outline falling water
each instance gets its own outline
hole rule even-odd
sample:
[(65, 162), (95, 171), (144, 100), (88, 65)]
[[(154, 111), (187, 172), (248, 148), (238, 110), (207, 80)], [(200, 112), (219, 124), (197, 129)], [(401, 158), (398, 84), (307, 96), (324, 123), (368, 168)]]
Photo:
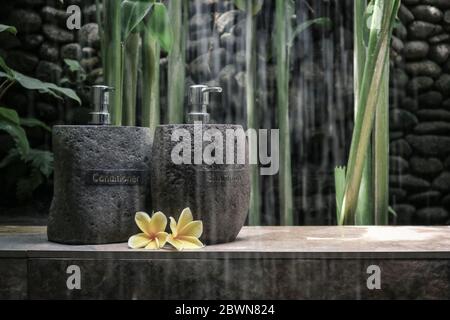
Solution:
[[(353, 57), (352, 12), (352, 1), (304, 1), (296, 1), (295, 24), (299, 25), (308, 20), (323, 17), (330, 18), (330, 26), (313, 26), (308, 28), (297, 37), (292, 48), (292, 62), (290, 68), (290, 118), (295, 224), (328, 225), (335, 223), (335, 206), (333, 168), (337, 165), (343, 165), (347, 156), (353, 119), (353, 91), (352, 61)], [(245, 30), (245, 13), (238, 11), (231, 1), (211, 1), (195, 0), (190, 2), (187, 50), (187, 84), (200, 83), (223, 86), (225, 94), (216, 98), (211, 109), (213, 121), (217, 123), (231, 123), (246, 126), (245, 51), (245, 35), (250, 30)], [(278, 129), (276, 114), (275, 60), (272, 45), (274, 33), (274, 1), (265, 1), (260, 13), (255, 16), (256, 24), (256, 106), (259, 129)], [(264, 176), (260, 178), (261, 190), (263, 225), (275, 225), (280, 223), (278, 180), (278, 176)]]

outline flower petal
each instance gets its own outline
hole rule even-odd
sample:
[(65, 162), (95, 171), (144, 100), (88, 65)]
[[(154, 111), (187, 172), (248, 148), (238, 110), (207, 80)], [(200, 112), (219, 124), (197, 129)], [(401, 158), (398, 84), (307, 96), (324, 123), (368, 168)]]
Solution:
[(183, 243), (175, 238), (171, 235), (168, 236), (167, 242), (171, 244), (176, 250), (181, 251), (183, 250)]
[(185, 208), (182, 212), (179, 218), (177, 227), (178, 231), (182, 230), (187, 224), (193, 221), (193, 216), (191, 211), (190, 208)]
[(167, 241), (169, 234), (165, 232), (159, 232), (155, 237), (155, 239), (158, 239), (159, 244), (159, 248), (163, 248), (165, 245)]
[(169, 235), (168, 242), (172, 245), (179, 251), (187, 249), (199, 249), (204, 247), (203, 243), (201, 243), (201, 241), (194, 237), (182, 237), (174, 238), (170, 236)]
[(181, 236), (183, 237), (179, 237), (179, 240), (183, 242), (184, 244), (190, 248), (194, 249), (203, 248), (204, 246), (204, 245), (198, 238), (194, 237), (186, 236)]
[(145, 248), (145, 249), (150, 250), (157, 250), (159, 249), (159, 245), (157, 241), (155, 241), (156, 239), (155, 237), (155, 240), (150, 241), (146, 247)]
[(178, 235), (181, 236), (188, 236), (193, 237), (200, 238), (203, 232), (203, 225), (202, 221), (192, 221), (180, 230), (178, 231)]
[(166, 228), (167, 224), (167, 219), (165, 215), (161, 212), (156, 212), (152, 217), (149, 226), (149, 231), (153, 236), (160, 232), (164, 232)]
[(144, 233), (140, 233), (129, 238), (128, 242), (128, 246), (133, 249), (137, 249), (146, 247), (151, 241), (148, 236)]
[(148, 235), (150, 235), (150, 231), (149, 228), (151, 220), (151, 219), (147, 213), (143, 212), (137, 212), (135, 216), (135, 221), (137, 225), (141, 231)]
[(170, 228), (174, 237), (176, 237), (178, 233), (177, 228), (177, 224), (174, 218), (172, 217), (168, 218), (170, 219)]

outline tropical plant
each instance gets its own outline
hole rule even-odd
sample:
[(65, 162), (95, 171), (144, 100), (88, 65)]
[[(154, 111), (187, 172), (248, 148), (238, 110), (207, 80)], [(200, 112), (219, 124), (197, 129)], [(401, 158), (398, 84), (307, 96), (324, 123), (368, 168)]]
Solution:
[[(143, 68), (142, 77), (144, 86), (143, 90), (142, 124), (154, 129), (159, 122), (159, 70), (160, 48), (170, 52), (172, 46), (173, 36), (166, 7), (161, 3), (154, 0), (125, 0), (119, 1), (104, 0), (103, 5), (103, 14), (98, 15), (102, 39), (102, 55), (104, 59), (104, 71), (107, 85), (115, 88), (115, 93), (112, 102), (112, 122), (116, 125), (136, 125), (136, 110), (140, 49), (142, 46), (142, 64)], [(98, 11), (100, 11), (100, 1), (97, 1)]]
[(280, 132), (280, 165), (279, 182), (281, 221), (283, 225), (294, 225), (293, 208), (293, 196), (292, 179), (291, 156), (291, 146), (289, 116), (289, 91), (291, 60), (291, 52), (294, 41), (298, 35), (314, 24), (321, 25), (328, 25), (332, 22), (327, 18), (319, 18), (307, 21), (295, 27), (291, 22), (295, 14), (295, 2), (291, 0), (276, 0), (275, 23), (275, 32), (273, 37), (276, 63), (277, 106), (278, 118), (278, 124)]
[(68, 83), (76, 85), (80, 85), (81, 84), (86, 80), (87, 76), (85, 69), (82, 67), (79, 61), (71, 59), (64, 59), (64, 62), (68, 68), (71, 74), (75, 74), (77, 76), (75, 77), (65, 77), (60, 80), (61, 83)]
[[(256, 129), (258, 126), (258, 117), (255, 100), (255, 90), (256, 58), (256, 38), (255, 16), (261, 11), (263, 4), (263, 0), (235, 0), (234, 3), (239, 9), (246, 12), (246, 56), (246, 95), (247, 117), (247, 129)], [(260, 196), (260, 190), (259, 171), (257, 165), (252, 165), (251, 170), (251, 192), (250, 199), (249, 222), (250, 225), (261, 225)], [(258, 152), (257, 145), (257, 141), (252, 141), (253, 136), (249, 135), (249, 148), (250, 156), (256, 156)]]
[[(24, 163), (28, 169), (25, 175), (17, 178), (17, 198), (22, 199), (30, 197), (35, 189), (37, 188), (49, 178), (53, 171), (53, 154), (48, 151), (32, 149), (29, 144), (24, 127), (38, 127), (51, 133), (51, 129), (45, 123), (33, 118), (20, 118), (16, 111), (10, 108), (0, 107), (0, 131), (5, 131), (11, 136), (16, 146), (9, 150), (7, 156), (0, 161), (0, 169), (5, 168), (14, 163)], [(49, 94), (60, 99), (66, 97), (74, 100), (81, 104), (80, 100), (76, 93), (71, 89), (60, 87), (52, 83), (44, 82), (34, 78), (25, 75), (8, 67), (3, 58), (0, 57), (0, 96), (0, 101), (9, 89), (15, 84), (17, 84), (28, 90), (35, 90), (41, 93)], [(15, 35), (17, 32), (13, 26), (0, 25), (0, 32), (8, 32)]]
[(186, 29), (188, 17), (188, 2), (183, 0), (171, 0), (169, 3), (169, 12), (170, 20), (175, 31), (173, 42), (174, 44), (168, 58), (168, 123), (182, 123), (184, 116), (185, 79), (186, 70), (185, 65), (186, 33)]
[(144, 39), (143, 52), (143, 83), (148, 87), (143, 90), (143, 125), (149, 127), (153, 135), (157, 125), (160, 123), (160, 61), (161, 49), (170, 53), (174, 42), (174, 34), (168, 13), (166, 7), (161, 3), (154, 3), (153, 11), (148, 20), (146, 35)]
[(337, 214), (338, 224), (345, 224), (387, 224), (389, 211), (388, 202), (388, 153), (389, 133), (388, 120), (389, 47), (392, 34), (401, 0), (373, 0), (368, 4), (366, 0), (355, 0), (355, 124), (348, 163), (346, 168), (336, 168), (335, 174), (336, 190)]

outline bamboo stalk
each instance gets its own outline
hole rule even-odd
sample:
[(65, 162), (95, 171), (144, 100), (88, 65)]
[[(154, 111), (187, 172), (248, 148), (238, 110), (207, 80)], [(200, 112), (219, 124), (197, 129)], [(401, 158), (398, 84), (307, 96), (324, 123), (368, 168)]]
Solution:
[[(368, 36), (369, 30), (366, 25), (367, 23), (367, 19), (365, 15), (367, 4), (367, 0), (354, 0), (354, 41), (355, 45), (354, 58), (354, 81), (355, 103), (355, 121), (358, 113), (358, 105), (360, 97), (360, 86), (362, 83), (365, 63), (366, 61), (367, 49), (364, 42)], [(358, 200), (358, 204), (355, 215), (355, 225), (371, 225), (374, 223), (373, 216), (373, 188), (374, 184), (372, 166), (372, 146), (369, 145), (365, 162), (364, 168)]]
[(133, 126), (136, 124), (136, 105), (137, 87), (138, 77), (139, 57), (140, 37), (139, 33), (135, 32), (130, 35), (125, 45), (124, 65), (125, 71), (123, 75), (124, 79), (123, 90), (123, 104), (124, 108), (123, 121), (124, 125)]
[(275, 29), (276, 67), (277, 99), (278, 119), (280, 134), (280, 167), (279, 184), (280, 200), (281, 222), (284, 225), (294, 225), (293, 212), (293, 196), (292, 185), (290, 135), (289, 112), (289, 82), (290, 48), (288, 45), (288, 30), (286, 27), (286, 21), (290, 21), (291, 17), (288, 16), (287, 3), (285, 0), (276, 0)]
[(382, 81), (382, 85), (380, 93), (380, 99), (375, 118), (374, 139), (374, 179), (374, 223), (377, 225), (388, 225), (389, 209), (389, 75), (389, 58), (387, 58), (384, 68), (385, 68), (385, 76)]
[[(400, 4), (399, 0), (388, 1), (376, 0), (375, 3), (371, 29), (369, 40), (368, 53), (365, 65), (364, 72), (358, 105), (358, 111), (353, 134), (346, 179), (346, 184), (341, 213), (341, 219), (340, 223), (351, 224), (355, 223), (355, 214), (365, 161), (373, 127), (376, 109), (379, 99), (379, 92), (381, 88), (382, 78), (385, 75), (384, 68), (388, 55), (390, 41), (395, 18)], [(378, 25), (380, 21), (377, 17), (381, 17), (381, 24)]]
[(169, 123), (182, 123), (184, 118), (185, 77), (185, 56), (186, 38), (187, 14), (187, 1), (181, 0), (171, 0), (169, 3), (169, 14), (175, 31), (174, 36), (174, 44), (168, 58), (168, 119)]
[[(257, 129), (258, 125), (258, 118), (255, 106), (255, 92), (256, 52), (255, 27), (254, 14), (252, 9), (253, 5), (252, 1), (248, 1), (246, 11), (246, 49), (245, 53), (246, 69), (246, 96), (247, 118), (247, 129)], [(261, 225), (261, 215), (259, 170), (258, 165), (252, 164), (250, 169), (251, 189), (250, 199), (249, 222), (250, 225)], [(254, 141), (253, 137), (249, 136), (249, 151), (251, 155), (256, 156), (258, 153), (257, 141)]]
[(115, 91), (111, 103), (112, 107), (111, 111), (112, 123), (115, 125), (121, 125), (122, 121), (122, 53), (123, 51), (121, 43), (121, 1), (109, 0), (104, 2), (104, 16), (105, 22), (104, 35), (106, 48), (105, 53), (105, 78), (108, 86), (114, 87)]
[(102, 62), (103, 70), (105, 70), (105, 60), (106, 62), (105, 50), (106, 46), (104, 32), (104, 21), (103, 17), (104, 15), (102, 10), (105, 8), (101, 6), (102, 2), (101, 0), (95, 0), (96, 10), (96, 17), (97, 23), (99, 27), (99, 34), (101, 46), (100, 50), (101, 52), (101, 58)]
[(153, 135), (157, 126), (160, 124), (160, 107), (159, 99), (160, 83), (159, 85), (160, 77), (160, 47), (156, 38), (151, 35), (150, 32), (146, 32), (143, 38), (143, 42), (142, 46), (143, 50), (143, 58), (142, 62), (143, 66), (143, 70), (142, 77), (144, 86), (143, 97), (142, 126), (150, 128)]

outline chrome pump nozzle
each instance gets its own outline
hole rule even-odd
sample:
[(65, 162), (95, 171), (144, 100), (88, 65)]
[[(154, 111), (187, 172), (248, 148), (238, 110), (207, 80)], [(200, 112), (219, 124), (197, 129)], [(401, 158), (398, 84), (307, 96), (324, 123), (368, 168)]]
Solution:
[(90, 125), (110, 125), (111, 123), (109, 110), (110, 92), (114, 92), (114, 88), (107, 86), (101, 85), (91, 86), (91, 99), (94, 109), (94, 111), (90, 113), (91, 117)]
[(222, 87), (209, 87), (205, 85), (194, 85), (189, 87), (189, 101), (188, 103), (191, 109), (188, 115), (188, 123), (201, 122), (206, 125), (210, 120), (210, 116), (207, 109), (210, 103), (210, 93), (222, 93)]

